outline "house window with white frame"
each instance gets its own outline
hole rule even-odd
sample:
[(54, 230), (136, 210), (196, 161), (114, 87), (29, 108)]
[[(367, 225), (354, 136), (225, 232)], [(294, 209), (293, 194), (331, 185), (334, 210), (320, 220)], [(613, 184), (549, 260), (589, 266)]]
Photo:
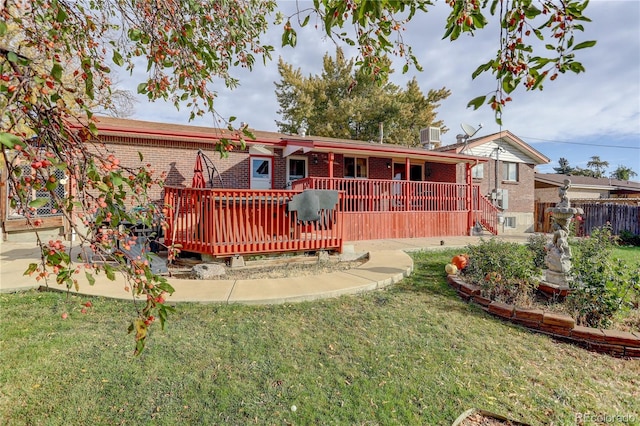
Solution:
[(287, 158), (286, 168), (287, 167), (286, 174), (287, 172), (287, 182), (291, 182), (308, 177), (308, 161), (307, 157), (297, 156), (291, 156)]
[(483, 179), (484, 177), (484, 164), (478, 164), (474, 166), (473, 166), (471, 170), (473, 180), (474, 179)]
[(503, 165), (503, 180), (507, 181), (516, 182), (519, 180), (518, 171), (518, 163), (508, 162), (504, 162)]
[(368, 175), (367, 158), (355, 157), (344, 157), (344, 177), (351, 178), (367, 178)]

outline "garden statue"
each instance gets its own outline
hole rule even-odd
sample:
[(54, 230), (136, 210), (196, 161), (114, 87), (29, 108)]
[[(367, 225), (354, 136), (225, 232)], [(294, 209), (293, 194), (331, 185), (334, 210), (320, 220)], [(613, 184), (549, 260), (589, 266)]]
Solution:
[(560, 201), (555, 207), (549, 208), (545, 211), (552, 214), (551, 218), (553, 222), (553, 236), (546, 248), (547, 253), (545, 260), (546, 267), (544, 281), (548, 284), (564, 287), (568, 286), (568, 274), (571, 268), (571, 250), (568, 243), (569, 233), (569, 225), (574, 215), (583, 213), (582, 209), (578, 208), (572, 208), (567, 193), (571, 185), (570, 179), (565, 179), (563, 185), (558, 189)]

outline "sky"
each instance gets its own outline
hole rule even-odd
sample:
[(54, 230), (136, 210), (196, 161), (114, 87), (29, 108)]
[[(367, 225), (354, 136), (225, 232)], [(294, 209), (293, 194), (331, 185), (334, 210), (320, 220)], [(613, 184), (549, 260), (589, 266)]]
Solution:
[[(585, 24), (585, 33), (576, 33), (576, 42), (598, 40), (594, 47), (578, 51), (577, 59), (586, 69), (586, 73), (568, 73), (545, 83), (543, 91), (516, 91), (503, 114), (501, 128), (495, 121), (493, 112), (488, 106), (475, 110), (465, 107), (470, 100), (493, 91), (497, 84), (490, 74), (473, 80), (470, 75), (481, 64), (493, 58), (498, 47), (499, 27), (491, 25), (472, 36), (463, 35), (456, 41), (443, 40), (445, 20), (451, 8), (439, 0), (428, 13), (416, 15), (406, 28), (404, 35), (424, 69), (421, 73), (413, 68), (406, 74), (401, 73), (403, 62), (398, 60), (390, 81), (404, 87), (407, 81), (415, 77), (425, 95), (430, 89), (448, 88), (452, 93), (436, 111), (450, 131), (442, 135), (442, 145), (455, 143), (457, 134), (462, 133), (461, 124), (465, 123), (477, 128), (483, 125), (475, 137), (508, 130), (550, 159), (550, 164), (538, 166), (536, 170), (542, 173), (553, 173), (561, 157), (566, 158), (571, 166), (585, 168), (593, 155), (609, 163), (607, 174), (621, 165), (630, 168), (639, 175), (632, 179), (640, 182), (640, 23), (640, 0), (592, 0), (584, 13), (593, 21)], [(233, 90), (226, 89), (222, 84), (215, 88), (218, 92), (216, 110), (224, 117), (234, 116), (258, 130), (277, 131), (278, 109), (274, 83), (280, 80), (277, 68), (278, 56), (302, 71), (303, 75), (315, 75), (321, 72), (323, 54), (335, 54), (335, 43), (324, 38), (323, 32), (310, 26), (298, 30), (298, 44), (296, 48), (280, 48), (281, 26), (275, 27), (267, 33), (264, 42), (276, 47), (272, 62), (264, 66), (258, 60), (252, 72), (241, 70), (233, 74), (240, 79), (240, 87)], [(132, 119), (189, 124), (189, 110), (176, 111), (172, 104), (160, 102), (151, 103), (139, 96)], [(120, 86), (135, 93), (140, 76), (137, 70), (132, 78), (120, 76)], [(195, 125), (215, 126), (212, 117), (203, 117), (190, 122)], [(294, 10), (295, 1), (279, 1), (283, 10)], [(355, 53), (345, 48), (347, 55)]]

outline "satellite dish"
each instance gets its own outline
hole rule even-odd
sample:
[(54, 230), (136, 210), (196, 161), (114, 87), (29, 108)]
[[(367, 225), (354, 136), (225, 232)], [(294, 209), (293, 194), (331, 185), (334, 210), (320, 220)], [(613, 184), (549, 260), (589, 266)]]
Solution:
[(476, 129), (470, 125), (462, 122), (461, 127), (467, 136), (467, 137), (471, 137), (477, 133), (480, 128), (482, 128), (482, 124), (481, 123), (478, 129)]

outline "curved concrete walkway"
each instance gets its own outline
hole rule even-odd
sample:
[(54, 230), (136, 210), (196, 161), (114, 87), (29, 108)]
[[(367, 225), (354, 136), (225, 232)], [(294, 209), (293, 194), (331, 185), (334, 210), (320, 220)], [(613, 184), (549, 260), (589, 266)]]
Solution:
[[(439, 237), (408, 239), (360, 241), (345, 244), (345, 248), (351, 246), (356, 253), (369, 252), (369, 261), (356, 268), (317, 276), (294, 277), (274, 279), (236, 280), (193, 280), (170, 277), (169, 281), (176, 291), (168, 300), (172, 302), (195, 302), (261, 304), (274, 304), (327, 298), (379, 289), (400, 281), (413, 271), (413, 261), (406, 252), (439, 248), (460, 248), (479, 242), (480, 237)], [(39, 261), (39, 250), (34, 243), (1, 242), (0, 247), (0, 291), (5, 293), (37, 288), (44, 284), (31, 277), (23, 275), (29, 264)], [(131, 299), (131, 294), (125, 291), (125, 280), (119, 275), (113, 282), (100, 274), (93, 286), (80, 278), (80, 290), (77, 294), (124, 299)], [(530, 234), (503, 235), (498, 238), (509, 241), (525, 242)], [(54, 282), (49, 284), (49, 289), (66, 291), (65, 286), (59, 286)]]

